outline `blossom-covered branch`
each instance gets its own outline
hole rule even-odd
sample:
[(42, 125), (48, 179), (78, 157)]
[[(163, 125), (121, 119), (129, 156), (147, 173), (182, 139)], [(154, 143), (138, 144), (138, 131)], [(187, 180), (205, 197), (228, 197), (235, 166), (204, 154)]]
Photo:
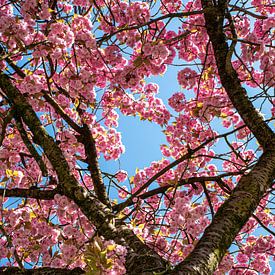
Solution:
[(22, 118), (33, 134), (33, 141), (42, 147), (46, 155), (55, 169), (59, 180), (59, 187), (62, 193), (75, 202), (80, 208), (89, 220), (96, 226), (99, 233), (107, 239), (111, 239), (116, 241), (120, 244), (125, 245), (129, 248), (128, 255), (130, 263), (136, 261), (140, 256), (140, 261), (144, 263), (150, 256), (150, 265), (155, 261), (156, 270), (162, 270), (165, 265), (165, 261), (160, 258), (156, 253), (142, 242), (138, 238), (132, 231), (122, 224), (119, 229), (114, 227), (112, 223), (115, 217), (107, 206), (103, 205), (97, 198), (88, 194), (78, 183), (75, 178), (71, 173), (68, 165), (60, 149), (56, 144), (51, 136), (44, 129), (32, 108), (24, 97), (12, 84), (8, 76), (2, 74), (0, 77), (0, 88), (9, 99), (11, 105), (16, 107), (18, 111), (22, 113)]
[(53, 200), (55, 195), (58, 194), (59, 194), (59, 192), (58, 188), (51, 190), (43, 190), (35, 188), (30, 189), (14, 188), (12, 189), (0, 189), (0, 196), (7, 197), (29, 198), (39, 199), (44, 200)]
[[(248, 98), (246, 90), (242, 87), (236, 72), (232, 66), (230, 53), (225, 38), (223, 27), (226, 5), (226, 1), (219, 1), (219, 5), (209, 12), (205, 11), (205, 21), (208, 34), (213, 47), (217, 66), (219, 70), (221, 82), (225, 89), (234, 106), (239, 112), (246, 124), (256, 137), (265, 150), (257, 163), (249, 173), (243, 176), (229, 198), (217, 212), (211, 224), (205, 231), (202, 237), (191, 254), (181, 263), (175, 268), (174, 275), (183, 272), (187, 274), (212, 274), (225, 254), (231, 243), (255, 210), (262, 197), (270, 186), (275, 176), (275, 135), (252, 105)], [(211, 1), (202, 1), (204, 9), (212, 7)]]
[(72, 275), (85, 274), (84, 270), (83, 270), (80, 268), (68, 269), (44, 267), (33, 269), (23, 270), (17, 267), (0, 267), (0, 270), (1, 274), (9, 274), (22, 275), (26, 274), (35, 275)]

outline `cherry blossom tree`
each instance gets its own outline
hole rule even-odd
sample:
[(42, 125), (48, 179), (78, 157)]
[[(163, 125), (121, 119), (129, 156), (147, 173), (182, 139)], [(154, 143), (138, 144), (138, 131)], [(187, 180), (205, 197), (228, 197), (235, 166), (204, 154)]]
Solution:
[[(0, 0), (0, 263), (1, 274), (150, 274), (271, 274), (270, 261), (274, 260), (275, 249), (273, 204), (275, 169), (275, 137), (274, 130), (275, 108), (274, 82), (275, 62), (274, 46), (272, 45), (275, 7), (271, 0), (234, 1), (216, 0), (174, 1), (82, 0)], [(113, 173), (102, 169), (99, 163), (119, 160), (126, 149), (117, 127), (121, 116), (132, 116), (158, 125), (167, 142), (160, 146), (162, 158), (136, 170), (134, 176), (121, 169)], [(168, 80), (179, 83), (179, 91), (167, 91), (170, 95), (167, 103), (161, 96), (161, 87), (150, 81), (150, 77), (162, 75), (165, 79), (165, 72), (175, 65), (178, 70), (174, 78)]]

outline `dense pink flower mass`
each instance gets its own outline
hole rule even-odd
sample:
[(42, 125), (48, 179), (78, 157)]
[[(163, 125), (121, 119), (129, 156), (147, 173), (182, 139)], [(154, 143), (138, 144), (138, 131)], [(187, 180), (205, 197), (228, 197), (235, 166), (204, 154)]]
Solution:
[[(263, 150), (232, 103), (222, 83), (224, 79), (216, 62), (214, 48), (208, 38), (201, 1), (170, 1), (74, 0), (70, 1), (26, 0), (14, 1), (0, 0), (0, 73), (9, 76), (12, 83), (32, 107), (45, 130), (58, 146), (68, 165), (70, 174), (87, 193), (100, 199), (100, 194), (105, 192), (109, 198), (105, 206), (120, 210), (110, 216), (112, 227), (119, 220), (140, 239), (172, 265), (178, 264), (191, 252), (218, 210), (244, 175), (250, 172)], [(59, 184), (61, 178), (42, 142), (37, 140), (32, 128), (5, 94), (0, 88), (0, 192), (0, 265), (36, 268), (43, 266), (73, 269), (78, 266), (91, 274), (126, 274), (127, 245), (100, 235), (97, 227), (80, 208), (78, 203), (65, 194)], [(274, 7), (271, 0), (254, 0), (241, 3), (229, 1), (224, 20), (224, 38), (230, 47), (232, 66), (225, 70), (234, 70), (260, 117), (270, 122), (275, 117), (274, 80), (275, 69), (274, 32)], [(214, 274), (271, 274), (270, 262), (275, 260), (275, 240), (270, 228), (275, 226), (271, 188), (261, 199), (257, 209), (240, 231)], [(124, 139), (119, 130), (120, 116), (133, 116), (143, 124), (144, 120), (158, 125), (166, 139), (165, 144), (160, 144), (161, 159), (148, 163), (147, 167), (138, 167), (133, 175), (118, 162), (127, 149), (123, 143)], [(14, 188), (58, 192), (45, 199), (19, 194), (19, 200), (8, 195)], [(168, 84), (165, 88), (153, 82), (157, 76), (166, 77), (166, 71), (177, 68), (173, 79), (166, 78)], [(100, 171), (98, 161), (117, 161), (117, 171)], [(172, 82), (178, 82), (178, 91), (169, 87)]]

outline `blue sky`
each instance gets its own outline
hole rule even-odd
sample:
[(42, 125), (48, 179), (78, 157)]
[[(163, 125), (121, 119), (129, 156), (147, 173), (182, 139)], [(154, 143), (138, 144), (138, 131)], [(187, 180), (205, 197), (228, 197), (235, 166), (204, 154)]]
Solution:
[[(134, 175), (136, 168), (142, 169), (144, 167), (149, 166), (152, 161), (161, 159), (162, 155), (160, 149), (160, 145), (166, 142), (165, 136), (162, 132), (162, 128), (157, 124), (146, 121), (142, 121), (137, 117), (127, 117), (120, 115), (118, 131), (122, 132), (122, 141), (126, 149), (125, 153), (122, 155), (119, 161), (105, 161), (103, 157), (100, 160), (101, 169), (105, 172), (115, 173), (119, 169), (126, 170), (130, 176)], [(159, 86), (159, 95), (163, 100), (165, 105), (168, 106), (168, 99), (173, 93), (181, 90), (177, 82), (177, 72), (182, 68), (176, 67), (169, 67), (167, 72), (164, 77), (153, 77), (146, 81), (156, 82)], [(221, 129), (221, 120), (216, 125), (217, 129)], [(217, 151), (222, 149), (222, 144), (216, 146)], [(259, 230), (257, 234), (262, 234), (266, 235), (265, 231)], [(185, 94), (192, 94), (192, 91), (184, 91)], [(273, 262), (272, 266), (275, 270), (275, 265)], [(0, 266), (4, 263), (0, 261)]]
[[(121, 157), (119, 161), (110, 161), (106, 162), (102, 157), (100, 160), (100, 164), (102, 171), (114, 173), (119, 169), (127, 170), (129, 177), (134, 175), (137, 168), (141, 169), (144, 167), (149, 166), (152, 161), (159, 160), (163, 157), (160, 150), (160, 145), (166, 143), (165, 135), (162, 132), (162, 128), (157, 124), (146, 121), (142, 121), (137, 117), (127, 117), (120, 115), (118, 131), (122, 132), (122, 141), (126, 148), (125, 152)], [(159, 96), (163, 101), (166, 106), (168, 106), (168, 99), (174, 92), (181, 91), (185, 93), (186, 97), (193, 96), (192, 91), (182, 91), (177, 82), (177, 72), (182, 68), (176, 67), (169, 67), (164, 77), (153, 77), (147, 81), (156, 82), (159, 86)], [(216, 119), (214, 124), (215, 130), (224, 132), (227, 130), (222, 127), (222, 123), (220, 119)], [(225, 146), (228, 148), (222, 140), (216, 144), (215, 149), (218, 152), (224, 150)], [(264, 229), (258, 229), (255, 233), (258, 235), (269, 235)], [(270, 105), (266, 104), (263, 110), (264, 111), (270, 112)], [(270, 262), (272, 272), (275, 271), (275, 262)], [(236, 247), (232, 246), (229, 251), (236, 251)], [(249, 147), (256, 145), (256, 142), (252, 142)]]

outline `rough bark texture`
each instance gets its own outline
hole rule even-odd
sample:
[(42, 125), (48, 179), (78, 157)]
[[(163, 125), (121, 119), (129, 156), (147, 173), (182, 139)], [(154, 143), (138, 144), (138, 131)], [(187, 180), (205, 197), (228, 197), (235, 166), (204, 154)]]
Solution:
[(31, 198), (45, 200), (50, 200), (54, 199), (54, 196), (59, 193), (58, 189), (48, 190), (32, 189), (28, 189), (15, 188), (11, 189), (0, 189), (0, 196), (11, 197)]
[[(247, 126), (258, 140), (264, 151), (258, 162), (248, 174), (243, 176), (229, 198), (216, 213), (210, 226), (205, 230), (204, 234), (192, 253), (172, 271), (166, 271), (166, 274), (213, 274), (224, 255), (240, 230), (254, 212), (262, 197), (270, 186), (275, 176), (275, 135), (252, 105), (231, 63), (232, 48), (228, 47), (225, 37), (223, 26), (227, 2), (219, 0), (217, 5), (208, 0), (202, 0), (207, 32), (213, 48), (221, 82), (234, 106)], [(88, 128), (83, 128), (71, 122), (70, 126), (78, 132), (82, 130), (85, 137), (83, 143), (87, 153), (92, 148), (94, 156), (87, 156), (88, 162), (91, 167), (91, 176), (98, 181), (98, 193), (101, 197), (99, 198), (87, 192), (80, 186), (75, 178), (71, 173), (67, 162), (61, 150), (51, 136), (45, 131), (33, 109), (28, 102), (25, 96), (18, 91), (6, 75), (0, 75), (0, 88), (20, 115), (24, 123), (30, 130), (33, 136), (33, 141), (41, 147), (54, 168), (58, 178), (58, 187), (51, 195), (48, 191), (16, 189), (12, 190), (0, 190), (0, 195), (5, 193), (10, 196), (18, 196), (20, 191), (21, 197), (31, 197), (40, 199), (43, 193), (44, 199), (52, 199), (56, 191), (65, 195), (76, 203), (92, 224), (96, 227), (99, 234), (127, 247), (128, 251), (126, 262), (127, 274), (153, 274), (153, 272), (165, 272), (167, 264), (160, 256), (147, 246), (129, 229), (123, 224), (115, 222), (115, 215), (106, 198), (105, 191), (100, 193), (103, 183), (99, 168), (96, 164), (96, 152), (93, 140), (89, 137), (90, 133)], [(34, 270), (21, 270), (15, 267), (0, 268), (1, 274), (82, 274), (83, 270), (79, 269), (69, 270), (63, 269), (41, 268)], [(59, 109), (59, 113), (66, 120), (70, 119)], [(48, 102), (55, 104), (49, 97)]]
[(218, 210), (211, 224), (205, 231), (202, 237), (191, 254), (171, 272), (167, 272), (167, 274), (213, 274), (226, 252), (238, 233), (251, 216), (256, 209), (262, 197), (270, 186), (275, 176), (275, 136), (273, 132), (263, 120), (250, 101), (245, 90), (241, 85), (236, 72), (232, 67), (230, 50), (226, 42), (223, 30), (223, 25), (226, 6), (226, 1), (219, 1), (218, 6), (213, 6), (212, 1), (202, 0), (202, 4), (205, 11), (205, 24), (210, 40), (212, 44), (221, 82), (227, 93), (231, 101), (248, 127), (255, 136), (265, 151), (255, 166), (247, 175), (243, 176), (228, 200)]
[(158, 254), (148, 247), (130, 230), (126, 226), (122, 225), (115, 227), (115, 217), (110, 208), (102, 203), (94, 196), (88, 193), (79, 185), (77, 181), (71, 173), (67, 162), (61, 150), (50, 135), (45, 130), (41, 124), (36, 114), (26, 99), (12, 84), (7, 75), (0, 75), (0, 87), (9, 99), (11, 105), (15, 107), (18, 112), (22, 114), (22, 118), (24, 122), (29, 128), (33, 135), (33, 141), (41, 147), (54, 168), (58, 176), (59, 186), (61, 193), (65, 195), (77, 204), (88, 219), (97, 229), (98, 233), (108, 239), (112, 239), (117, 243), (128, 247), (128, 251), (127, 264), (135, 269), (136, 266), (140, 270), (139, 257), (144, 260), (144, 254), (150, 260), (146, 262), (142, 259), (143, 267), (146, 270), (155, 267), (157, 271), (165, 270), (166, 263)]
[(275, 175), (275, 145), (274, 149), (263, 154), (258, 162), (251, 171), (251, 172), (242, 177), (238, 185), (234, 190), (230, 197), (218, 210), (211, 224), (205, 231), (201, 239), (193, 251), (182, 263), (178, 265), (174, 271), (168, 274), (213, 274), (222, 258), (240, 230), (255, 210), (265, 192), (271, 183)]
[(0, 267), (0, 273), (4, 275), (64, 275), (73, 275), (84, 274), (85, 272), (80, 268), (76, 268), (71, 270), (67, 269), (51, 268), (46, 267), (42, 268), (35, 269), (23, 270), (17, 267)]
[(265, 123), (261, 115), (256, 110), (249, 99), (246, 91), (242, 86), (237, 73), (232, 66), (231, 60), (231, 56), (233, 52), (233, 49), (228, 47), (223, 27), (226, 9), (227, 1), (219, 1), (218, 6), (213, 6), (210, 0), (202, 0), (202, 6), (205, 11), (204, 15), (205, 19), (205, 26), (214, 51), (215, 58), (221, 82), (231, 101), (246, 125), (255, 136), (264, 149), (270, 146), (274, 138), (274, 134), (270, 127)]
[(111, 207), (104, 184), (100, 168), (98, 162), (97, 157), (97, 153), (95, 144), (95, 140), (94, 140), (87, 124), (84, 124), (82, 128), (80, 134), (79, 139), (84, 146), (86, 155), (86, 163), (87, 161), (89, 172), (90, 170), (91, 177), (93, 180), (94, 190), (99, 200), (103, 203), (109, 207)]

